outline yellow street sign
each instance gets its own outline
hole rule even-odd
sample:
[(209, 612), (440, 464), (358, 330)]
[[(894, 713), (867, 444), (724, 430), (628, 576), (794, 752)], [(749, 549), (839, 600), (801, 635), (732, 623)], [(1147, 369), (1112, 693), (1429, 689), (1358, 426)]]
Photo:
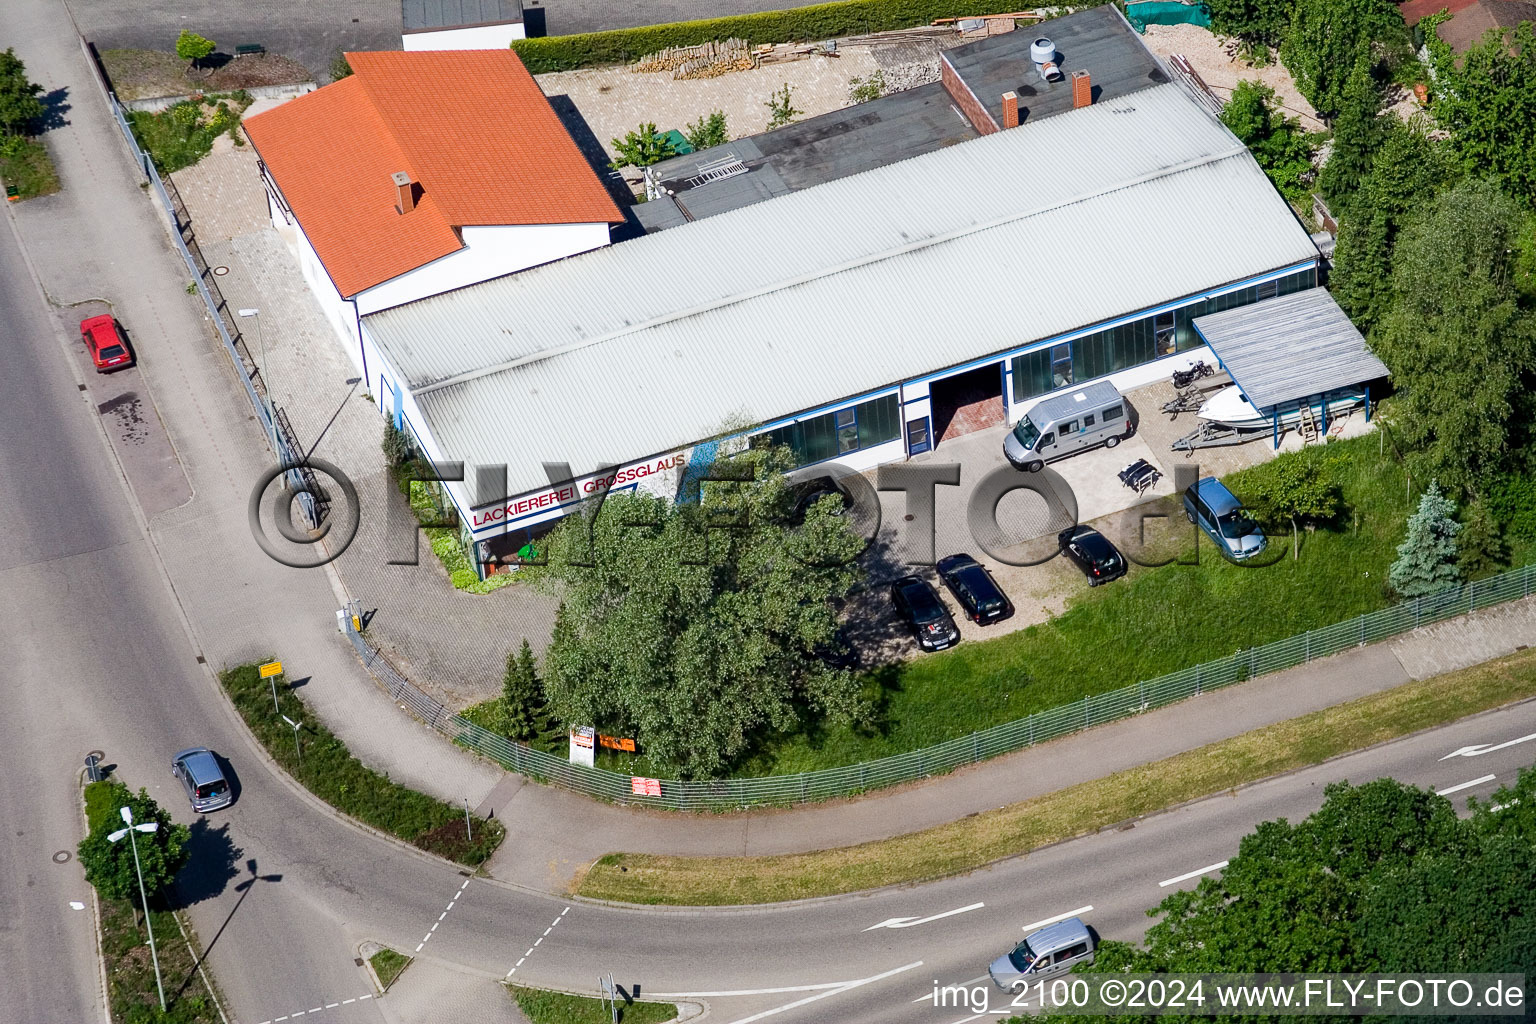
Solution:
[(283, 667), (282, 662), (275, 661), (259, 666), (259, 677), (264, 679), (278, 675), (283, 674)]

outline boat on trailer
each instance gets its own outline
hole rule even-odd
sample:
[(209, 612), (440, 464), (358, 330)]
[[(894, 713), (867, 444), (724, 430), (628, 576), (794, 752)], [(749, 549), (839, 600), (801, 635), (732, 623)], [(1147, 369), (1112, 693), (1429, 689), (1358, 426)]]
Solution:
[(1310, 405), (1292, 404), (1287, 408), (1256, 408), (1236, 384), (1219, 391), (1204, 403), (1197, 412), (1197, 418), (1240, 431), (1276, 430), (1277, 424), (1280, 431), (1296, 427), (1301, 421), (1304, 408), (1310, 408), (1315, 416), (1326, 407), (1326, 414), (1318, 417), (1328, 422), (1364, 404), (1366, 397), (1364, 389), (1352, 388), (1337, 390), (1324, 394), (1321, 401), (1313, 401)]

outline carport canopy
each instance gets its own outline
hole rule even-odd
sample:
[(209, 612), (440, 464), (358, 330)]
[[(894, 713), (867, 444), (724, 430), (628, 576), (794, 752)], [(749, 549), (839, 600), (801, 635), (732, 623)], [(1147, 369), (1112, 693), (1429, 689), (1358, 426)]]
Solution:
[(1196, 330), (1256, 409), (1269, 408), (1358, 385), (1387, 376), (1387, 367), (1366, 347), (1365, 340), (1325, 288), (1316, 287), (1193, 319)]

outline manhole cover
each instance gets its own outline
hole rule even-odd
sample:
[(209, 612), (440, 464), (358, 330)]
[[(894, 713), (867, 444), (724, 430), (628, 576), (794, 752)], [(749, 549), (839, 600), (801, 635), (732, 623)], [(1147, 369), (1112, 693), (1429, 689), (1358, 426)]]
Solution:
[(226, 276), (229, 272), (229, 267), (225, 266), (218, 266), (213, 268), (212, 273), (216, 276)]
[(66, 850), (60, 850), (53, 855), (52, 859), (55, 863), (62, 864), (67, 863), (71, 858), (70, 852)]

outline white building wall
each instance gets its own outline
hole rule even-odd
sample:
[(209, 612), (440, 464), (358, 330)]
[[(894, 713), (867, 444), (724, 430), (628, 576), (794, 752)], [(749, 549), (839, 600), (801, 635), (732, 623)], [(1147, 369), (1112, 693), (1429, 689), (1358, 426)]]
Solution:
[(580, 224), (469, 226), (460, 229), (466, 247), (357, 294), (358, 311), (362, 315), (508, 274), (609, 244), (609, 228), (606, 223)]
[(507, 49), (512, 41), (525, 38), (525, 25), (521, 22), (406, 33), (402, 35), (403, 50), (407, 51)]

